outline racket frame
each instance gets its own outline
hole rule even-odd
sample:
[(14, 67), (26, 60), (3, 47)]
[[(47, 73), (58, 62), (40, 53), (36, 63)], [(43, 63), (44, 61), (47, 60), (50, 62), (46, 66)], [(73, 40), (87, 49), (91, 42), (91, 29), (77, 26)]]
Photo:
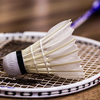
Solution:
[[(6, 87), (0, 86), (0, 96), (11, 97), (27, 98), (43, 98), (54, 97), (59, 96), (66, 95), (78, 92), (89, 88), (94, 86), (99, 83), (100, 83), (100, 73), (96, 75), (89, 78), (76, 83), (71, 84), (67, 85), (60, 86), (49, 88), (33, 88), (35, 89), (29, 88), (24, 88), (10, 87)], [(23, 34), (21, 33), (11, 34), (13, 33), (6, 34), (2, 34), (1, 33), (0, 38), (4, 38), (15, 39), (15, 40), (19, 38), (18, 37), (22, 36), (20, 37), (24, 38), (22, 37), (26, 38), (30, 38), (27, 40), (30, 40), (33, 36), (37, 39), (41, 38), (45, 36), (46, 32), (24, 32)], [(80, 41), (89, 43), (100, 46), (100, 42), (98, 42), (98, 41), (86, 38), (85, 37), (75, 36), (77, 41)]]

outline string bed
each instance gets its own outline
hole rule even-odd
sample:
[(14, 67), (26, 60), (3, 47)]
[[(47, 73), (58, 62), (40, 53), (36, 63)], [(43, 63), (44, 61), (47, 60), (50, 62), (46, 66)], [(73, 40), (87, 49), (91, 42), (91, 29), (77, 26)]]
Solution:
[[(29, 42), (12, 40), (6, 44), (1, 48), (0, 49), (0, 86), (8, 87), (12, 87), (13, 89), (13, 87), (26, 88), (43, 88), (54, 87), (66, 85), (78, 82), (84, 80), (84, 78), (76, 79), (67, 79), (61, 78), (57, 76), (53, 75), (49, 74), (51, 75), (43, 74), (30, 74), (20, 75), (16, 77), (12, 77), (7, 75), (3, 70), (2, 61), (4, 56), (9, 53), (13, 51), (21, 50), (27, 47), (32, 44), (33, 44), (33, 42)], [(95, 75), (99, 73), (100, 71), (100, 61), (99, 63), (100, 59), (100, 47), (96, 45), (90, 43), (79, 41), (77, 39), (76, 44), (78, 45), (79, 49), (79, 56), (80, 56), (82, 60), (81, 65), (83, 66), (83, 70), (85, 73), (85, 79), (90, 78), (90, 77)], [(5, 41), (7, 41), (6, 39)]]

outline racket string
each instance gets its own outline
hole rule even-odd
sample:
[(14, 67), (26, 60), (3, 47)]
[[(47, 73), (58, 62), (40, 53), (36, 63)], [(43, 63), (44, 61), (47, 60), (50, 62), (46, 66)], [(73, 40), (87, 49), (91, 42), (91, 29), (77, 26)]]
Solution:
[[(88, 70), (89, 69), (91, 68), (89, 67), (93, 67), (92, 66), (93, 65), (96, 63), (97, 60), (98, 61), (99, 58), (97, 58), (96, 60), (95, 59), (93, 63), (92, 61), (91, 65), (91, 66), (90, 66), (87, 68), (87, 70), (85, 70), (85, 74)], [(92, 56), (83, 67), (83, 68), (90, 62), (91, 62), (91, 59), (95, 57), (95, 54), (99, 51), (95, 52)]]
[[(94, 68), (92, 72), (90, 68), (97, 62), (96, 61), (98, 61), (97, 57), (96, 60), (95, 62), (95, 56), (97, 56), (98, 52), (100, 52), (100, 51), (97, 46), (97, 48), (94, 46), (89, 44), (85, 44), (88, 46), (86, 47), (87, 46), (84, 47), (83, 45), (79, 45), (80, 51), (79, 52), (79, 56), (80, 56), (82, 60), (82, 65), (84, 66), (82, 66), (85, 73), (85, 78), (87, 78), (87, 76), (90, 76), (98, 69), (95, 65), (95, 71)], [(79, 78), (78, 80), (77, 78), (77, 82), (83, 80)], [(93, 60), (93, 58), (94, 58), (94, 59)], [(88, 64), (89, 64), (89, 65), (88, 66)], [(96, 64), (96, 65), (97, 65), (98, 64)], [(92, 74), (91, 75), (91, 73), (92, 73)]]
[(60, 79), (60, 77), (57, 79), (58, 80), (54, 82), (54, 85), (53, 83), (51, 87), (54, 87), (56, 84)]
[(48, 85), (46, 84), (50, 84), (49, 83), (55, 76), (56, 75), (52, 76), (52, 78), (42, 87), (44, 88)]
[[(92, 72), (85, 78), (90, 78), (88, 77), (92, 76), (93, 73), (96, 72), (97, 69), (100, 68), (100, 66), (96, 66), (96, 68), (92, 70)], [(95, 60), (89, 68), (85, 71), (87, 71), (91, 68), (90, 67), (92, 67), (92, 65), (94, 65), (100, 58), (99, 58)]]
[[(2, 63), (2, 58), (0, 61), (0, 86), (11, 87), (29, 88), (39, 88), (37, 87), (41, 88), (54, 87), (59, 86), (66, 85), (74, 83), (78, 81), (84, 80), (84, 78), (78, 79), (65, 79), (52, 75), (48, 75), (48, 76), (44, 74), (30, 74), (23, 76), (23, 75), (16, 77), (11, 77), (5, 74), (5, 72), (3, 72)], [(83, 42), (77, 42), (77, 44), (80, 49), (79, 54), (82, 59), (84, 59), (84, 61), (82, 61), (82, 65), (84, 66), (84, 71), (86, 71), (89, 67), (89, 69), (86, 73), (89, 77), (94, 75), (98, 73), (99, 73), (100, 69), (98, 66), (98, 65), (100, 66), (99, 60), (100, 60), (98, 57), (100, 54), (100, 48), (99, 50), (97, 45), (97, 47), (93, 46), (95, 45), (86, 44)], [(17, 50), (19, 50), (23, 49), (32, 44), (30, 41), (30, 43), (28, 42), (17, 41), (14, 41), (10, 42), (3, 47), (2, 48), (0, 52), (1, 56), (0, 57), (1, 58), (7, 54), (11, 52)], [(86, 61), (88, 60), (91, 59), (90, 62), (87, 63)], [(98, 49), (98, 51), (98, 52), (95, 51)], [(89, 66), (93, 65), (92, 66), (92, 67)], [(18, 45), (20, 44), (21, 46)], [(93, 55), (94, 53), (94, 57)], [(94, 61), (94, 65), (93, 63)]]

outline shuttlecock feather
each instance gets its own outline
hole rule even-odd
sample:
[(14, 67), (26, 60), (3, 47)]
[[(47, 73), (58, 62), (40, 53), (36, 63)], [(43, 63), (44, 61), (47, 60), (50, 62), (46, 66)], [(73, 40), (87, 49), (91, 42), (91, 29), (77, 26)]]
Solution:
[(74, 36), (72, 36), (72, 34), (74, 30), (70, 26), (72, 22), (70, 20), (66, 20), (66, 21), (61, 22), (56, 25), (49, 30), (45, 37), (41, 39), (35, 43), (23, 50), (14, 52), (11, 53), (6, 56), (5, 57), (3, 61), (4, 70), (10, 75), (14, 75), (15, 76), (20, 74), (29, 73), (39, 73), (50, 74), (54, 74), (60, 77), (67, 78), (79, 78), (83, 77), (83, 70), (81, 66), (80, 67), (81, 60), (79, 56), (78, 55), (78, 48), (75, 43), (75, 39), (76, 40)]

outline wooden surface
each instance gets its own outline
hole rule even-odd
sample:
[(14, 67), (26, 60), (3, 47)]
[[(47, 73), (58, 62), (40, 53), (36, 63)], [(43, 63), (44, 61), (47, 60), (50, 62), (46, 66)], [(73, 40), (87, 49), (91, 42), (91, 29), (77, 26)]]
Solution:
[[(90, 8), (93, 1), (94, 0), (0, 0), (0, 32), (16, 32), (21, 31), (19, 32), (28, 31), (47, 31), (54, 25), (60, 22), (61, 21), (68, 19), (72, 19), (72, 21), (73, 21), (83, 14), (86, 11)], [(100, 41), (100, 11), (99, 13), (94, 15), (87, 21), (85, 23), (75, 30), (73, 34), (90, 38)], [(100, 100), (100, 84), (99, 84), (94, 87), (84, 91), (74, 94), (71, 95), (54, 98), (49, 98), (49, 99), (50, 100)], [(5, 98), (1, 97), (0, 100), (21, 100), (21, 99), (11, 98)], [(42, 100), (48, 100), (48, 99), (41, 99)], [(24, 100), (29, 100), (27, 99), (23, 99)], [(39, 99), (37, 99), (37, 100), (41, 100)], [(31, 100), (33, 100), (32, 98)]]

